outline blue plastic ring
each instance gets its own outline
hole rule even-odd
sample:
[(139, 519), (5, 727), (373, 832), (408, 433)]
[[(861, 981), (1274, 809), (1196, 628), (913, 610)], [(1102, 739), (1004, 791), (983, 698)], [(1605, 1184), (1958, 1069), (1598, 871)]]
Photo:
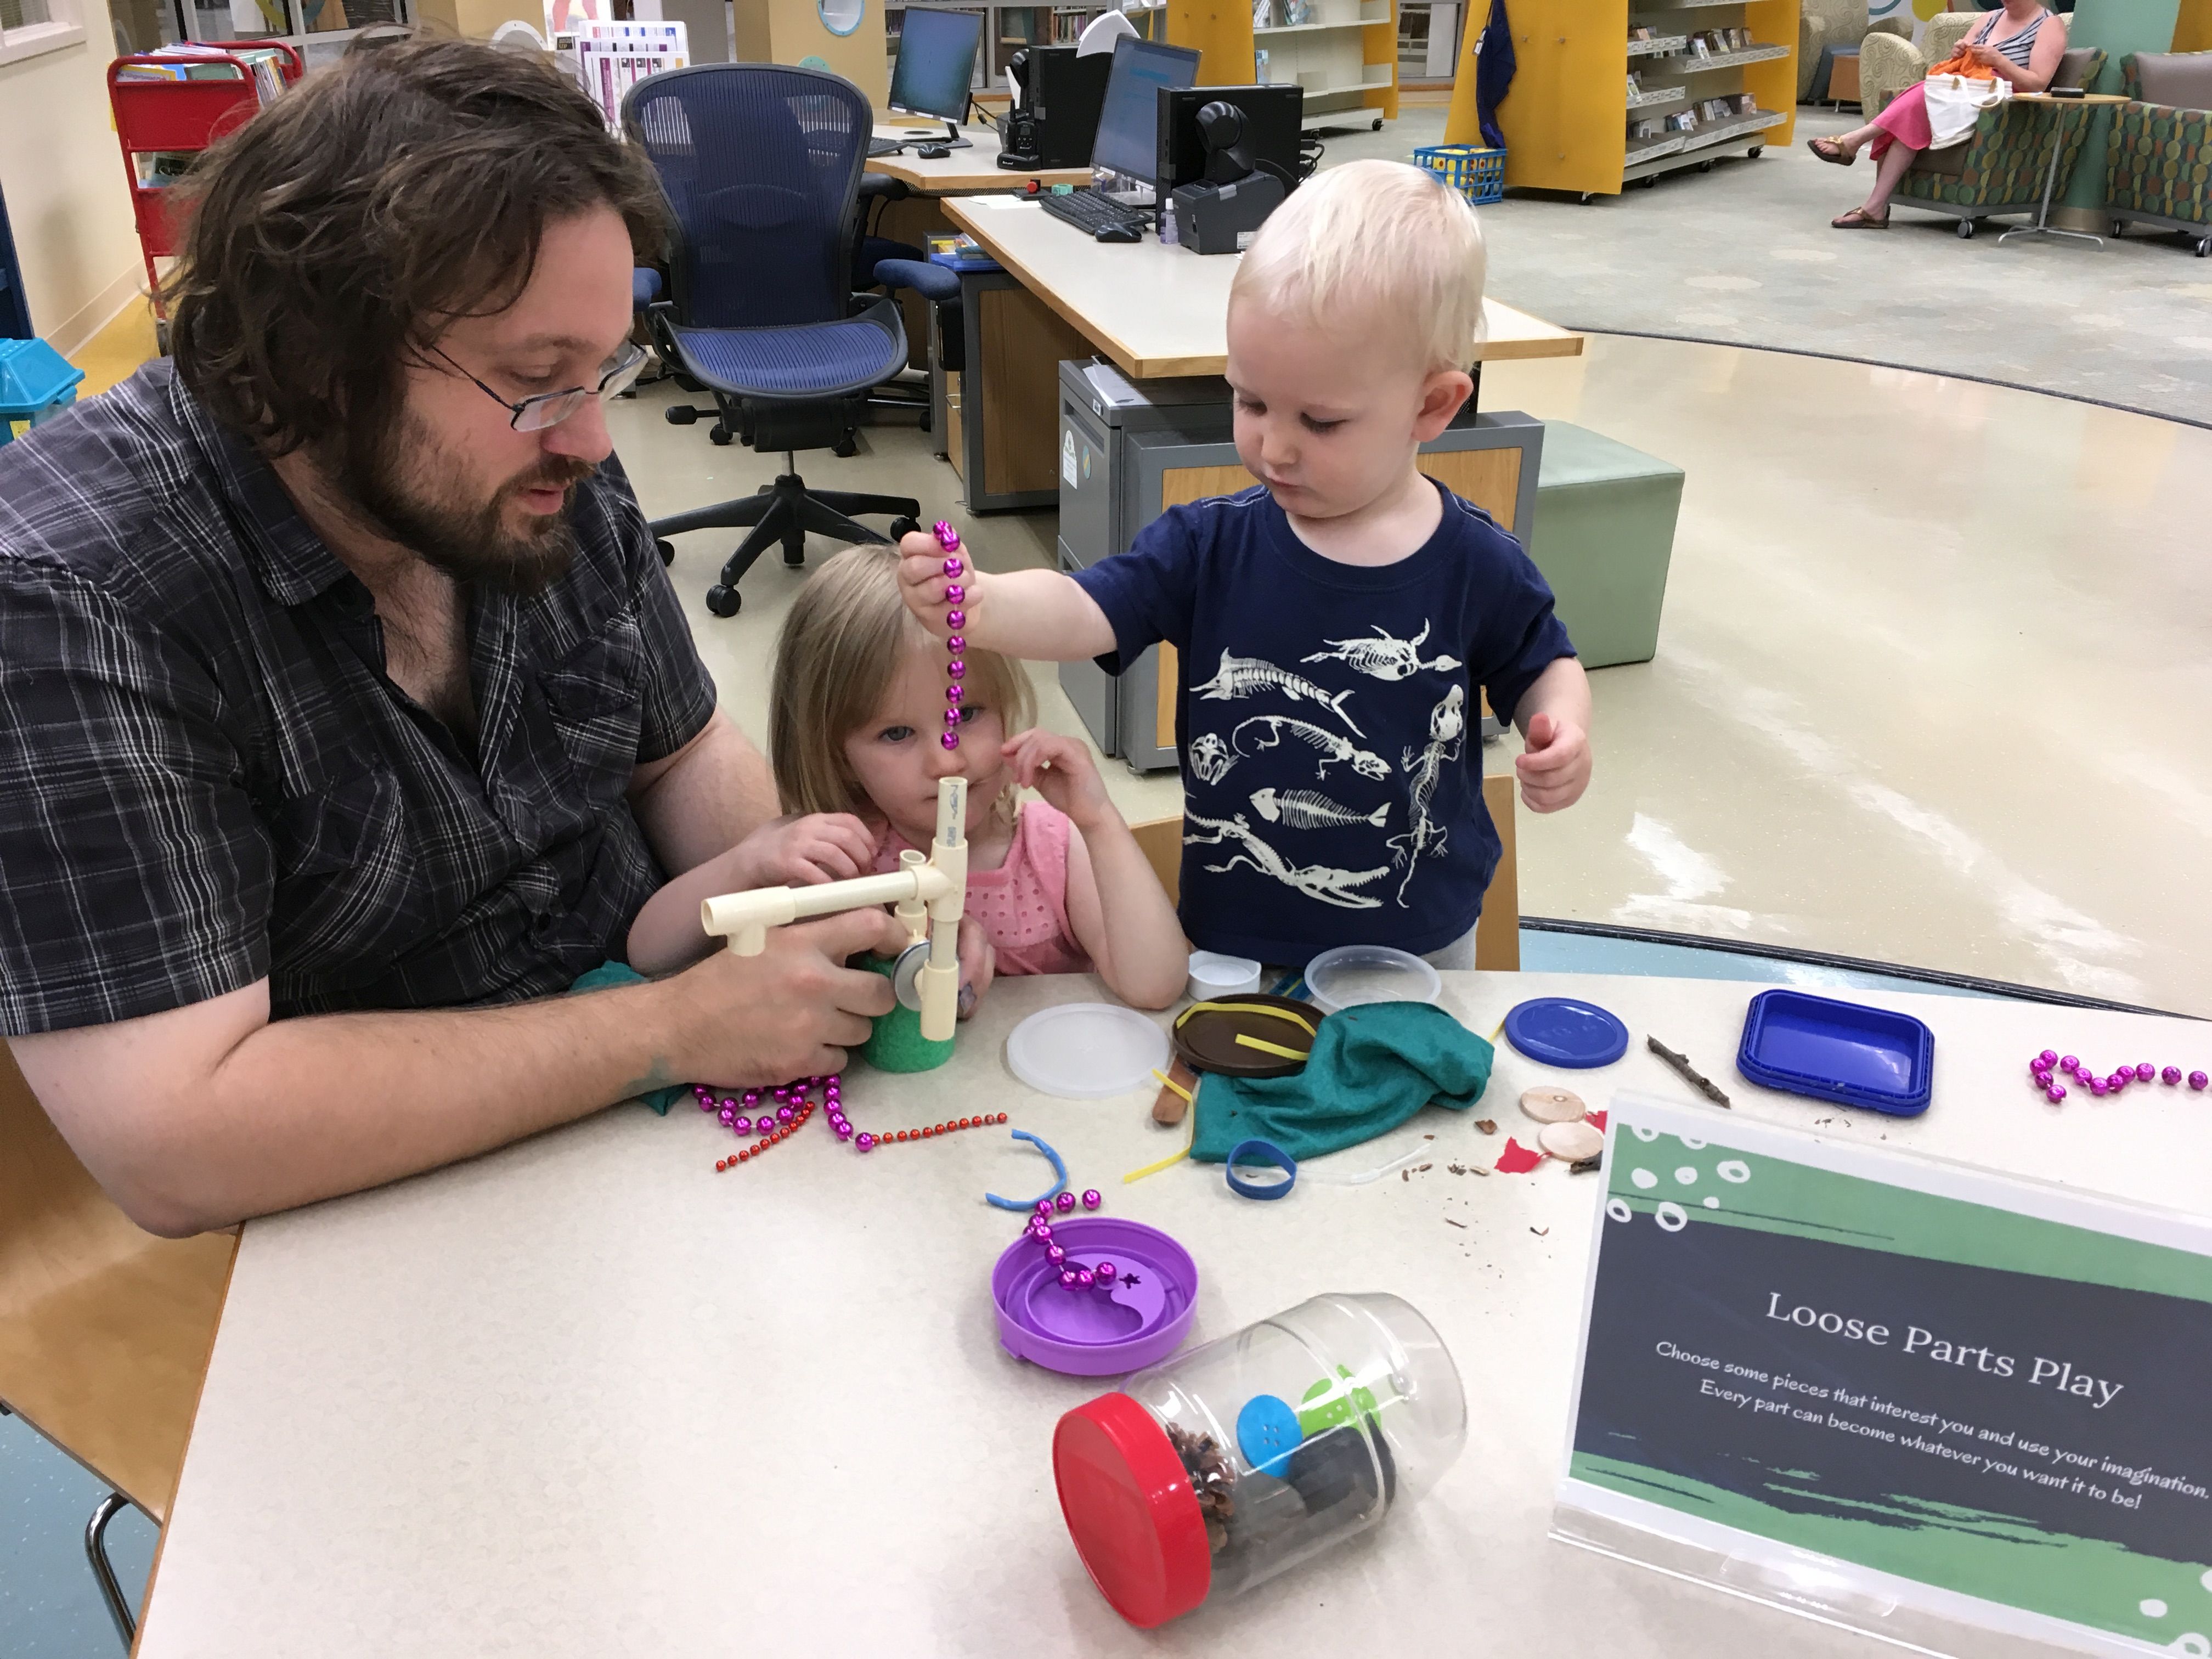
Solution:
[[(1228, 1185), (1232, 1191), (1250, 1200), (1278, 1200), (1286, 1195), (1294, 1186), (1297, 1175), (1297, 1161), (1273, 1143), (1255, 1137), (1239, 1142), (1232, 1148), (1224, 1166)], [(1253, 1182), (1240, 1178), (1237, 1170), (1239, 1163), (1271, 1163), (1284, 1171), (1285, 1178), (1279, 1182)]]
[(1054, 1198), (1068, 1187), (1068, 1176), (1064, 1161), (1051, 1146), (1030, 1133), (1014, 1128), (1011, 1133), (1012, 1139), (1029, 1142), (1050, 1160), (1057, 1176), (1056, 1183), (1046, 1191), (1028, 1200), (1012, 1200), (994, 1194), (986, 1194), (987, 1201), (994, 1206), (1011, 1211), (1023, 1212), (1032, 1211), (1039, 1202)]

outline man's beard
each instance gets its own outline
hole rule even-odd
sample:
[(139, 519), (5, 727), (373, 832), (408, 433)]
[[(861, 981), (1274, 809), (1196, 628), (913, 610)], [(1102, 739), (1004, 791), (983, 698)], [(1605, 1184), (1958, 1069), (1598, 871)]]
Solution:
[(528, 516), (533, 526), (518, 536), (504, 527), (508, 505), (528, 488), (562, 488), (573, 497), (574, 486), (597, 469), (576, 459), (552, 457), (508, 480), (479, 506), (462, 502), (461, 470), (417, 420), (402, 412), (381, 441), (367, 450), (348, 444), (340, 465), (341, 482), (352, 502), (378, 530), (459, 582), (525, 598), (538, 593), (565, 574), (578, 549), (566, 500), (560, 513)]

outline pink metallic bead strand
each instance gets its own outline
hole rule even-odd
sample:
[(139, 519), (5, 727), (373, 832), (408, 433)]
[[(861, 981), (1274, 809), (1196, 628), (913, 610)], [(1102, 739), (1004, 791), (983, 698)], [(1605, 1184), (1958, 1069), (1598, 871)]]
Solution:
[(948, 652), (945, 728), (939, 740), (947, 752), (957, 750), (960, 744), (959, 731), (963, 718), (962, 709), (964, 641), (957, 631), (964, 623), (964, 612), (959, 608), (965, 601), (965, 589), (959, 582), (967, 568), (958, 556), (963, 547), (957, 532), (948, 521), (939, 520), (933, 525), (932, 531), (946, 556), (941, 568), (949, 582), (945, 595), (952, 610), (948, 614), (948, 626), (954, 630), (947, 642)]

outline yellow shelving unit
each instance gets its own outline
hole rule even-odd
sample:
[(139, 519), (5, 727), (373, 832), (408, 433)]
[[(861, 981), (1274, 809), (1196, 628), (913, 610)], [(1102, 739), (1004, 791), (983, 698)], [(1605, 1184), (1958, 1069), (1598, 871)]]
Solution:
[[(1305, 87), (1304, 112), (1309, 119), (1358, 108), (1373, 109), (1382, 119), (1395, 119), (1398, 113), (1397, 26), (1399, 0), (1310, 0), (1310, 15), (1297, 24), (1279, 21), (1255, 26), (1250, 0), (1169, 0), (1166, 40), (1201, 51), (1198, 85), (1246, 85), (1258, 80)], [(1255, 48), (1267, 52), (1266, 76), (1258, 73)], [(1279, 20), (1285, 14), (1279, 0), (1271, 15)]]
[[(1528, 0), (1512, 13), (1518, 71), (1498, 115), (1507, 142), (1506, 185), (1576, 193), (1586, 200), (1684, 167), (1706, 168), (1723, 155), (1757, 155), (1766, 144), (1787, 145), (1794, 134), (1798, 0)], [(1757, 112), (1646, 141), (1629, 138), (1631, 121), (1663, 118), (1706, 100), (1747, 93), (1754, 99)], [(1749, 49), (1697, 57), (1688, 48), (1692, 37), (1720, 28), (1747, 28), (1755, 44)], [(1628, 32), (1638, 26), (1653, 30), (1653, 40), (1632, 43)], [(1627, 77), (1638, 74), (1645, 91), (1630, 94)]]

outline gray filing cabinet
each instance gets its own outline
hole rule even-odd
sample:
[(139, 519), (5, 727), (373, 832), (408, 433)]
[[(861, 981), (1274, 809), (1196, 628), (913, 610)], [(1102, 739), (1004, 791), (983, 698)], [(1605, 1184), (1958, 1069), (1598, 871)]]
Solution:
[[(1237, 457), (1228, 386), (1217, 377), (1132, 380), (1108, 362), (1091, 360), (1060, 362), (1060, 568), (1072, 573), (1129, 548), (1137, 532), (1170, 506), (1237, 492), (1254, 483)], [(1422, 451), (1421, 469), (1484, 509), (1526, 544), (1533, 522), (1542, 440), (1542, 423), (1518, 412), (1477, 414), (1469, 407)], [(1178, 669), (1171, 647), (1150, 649), (1116, 679), (1087, 659), (1060, 665), (1060, 684), (1102, 750), (1142, 771), (1174, 768), (1173, 717)]]

